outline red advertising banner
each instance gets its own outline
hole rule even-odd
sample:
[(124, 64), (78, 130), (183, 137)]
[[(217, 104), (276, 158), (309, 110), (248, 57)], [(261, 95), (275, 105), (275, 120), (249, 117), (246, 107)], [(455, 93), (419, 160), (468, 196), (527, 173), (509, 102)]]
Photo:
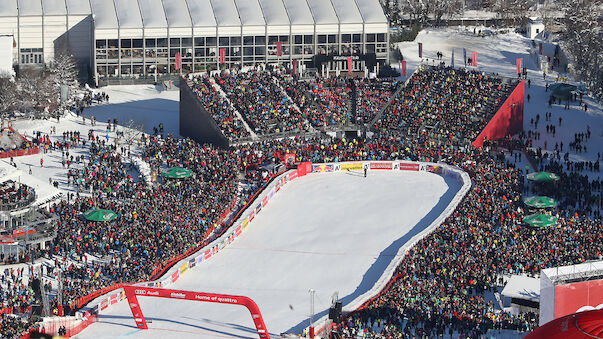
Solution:
[(352, 57), (347, 57), (347, 62), (348, 74), (351, 74), (352, 72)]
[(108, 299), (104, 299), (106, 300), (102, 300), (100, 305), (100, 309), (103, 310), (107, 308), (108, 306)]
[(206, 260), (210, 258), (212, 254), (211, 251), (211, 249), (207, 249), (204, 253), (204, 257)]
[(419, 42), (418, 45), (418, 54), (419, 58), (422, 58), (423, 52), (423, 46), (421, 42)]
[(181, 55), (179, 52), (175, 54), (175, 68), (176, 70), (180, 70), (181, 68)]
[(118, 295), (116, 294), (110, 296), (110, 304), (112, 305), (118, 302)]
[(592, 310), (603, 305), (603, 279), (587, 281), (573, 283), (565, 285), (559, 285), (555, 286), (555, 311), (554, 316), (557, 318), (574, 313), (588, 310)]
[(239, 236), (241, 234), (242, 230), (242, 226), (240, 226), (236, 228), (235, 232), (236, 236)]
[(175, 271), (171, 276), (172, 282), (175, 282), (179, 277), (179, 270)]
[(281, 41), (277, 41), (276, 44), (276, 55), (278, 56), (282, 56), (282, 43)]
[(297, 59), (293, 59), (292, 62), (292, 67), (293, 75), (296, 75), (297, 71)]
[(521, 73), (522, 67), (522, 58), (517, 58), (516, 61), (516, 70), (518, 75), (522, 74)]
[(215, 303), (236, 305), (240, 305), (246, 307), (250, 313), (258, 334), (261, 339), (269, 339), (270, 336), (258, 306), (253, 300), (245, 296), (241, 296), (218, 294), (169, 289), (165, 289), (150, 287), (134, 286), (130, 285), (124, 287), (125, 294), (130, 308), (138, 329), (148, 329), (147, 323), (138, 301), (138, 297), (155, 297), (175, 299)]
[(289, 175), (289, 180), (291, 181), (297, 178), (298, 177), (298, 173), (297, 170), (292, 171)]
[(262, 207), (265, 207), (267, 205), (268, 201), (268, 196), (267, 196), (263, 198), (262, 203)]
[(256, 211), (252, 211), (249, 216), (249, 221), (252, 221), (254, 218), (256, 213), (254, 212)]
[(419, 171), (419, 164), (411, 163), (401, 163), (399, 164), (400, 170), (413, 171)]
[(473, 52), (472, 53), (472, 65), (473, 67), (477, 67), (477, 52), (475, 51)]
[(401, 74), (402, 76), (406, 76), (407, 75), (406, 62), (407, 61), (404, 60), (400, 61)]
[(372, 170), (374, 169), (391, 170), (393, 169), (393, 164), (390, 162), (371, 162), (370, 165), (370, 169)]
[(225, 63), (226, 49), (224, 48), (220, 48), (219, 51), (219, 62), (220, 64), (224, 64)]

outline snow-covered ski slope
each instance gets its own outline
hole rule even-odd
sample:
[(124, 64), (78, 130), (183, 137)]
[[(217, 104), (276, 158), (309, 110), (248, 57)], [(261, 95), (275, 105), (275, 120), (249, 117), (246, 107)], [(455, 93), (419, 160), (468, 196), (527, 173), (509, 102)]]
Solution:
[[(284, 186), (255, 219), (241, 236), (207, 261), (201, 263), (184, 274), (168, 288), (249, 296), (258, 304), (271, 334), (299, 333), (308, 326), (310, 309), (309, 288), (316, 291), (316, 319), (328, 313), (332, 293), (338, 292), (344, 306), (371, 289), (391, 262), (399, 255), (398, 250), (414, 236), (426, 228), (446, 209), (461, 187), (457, 180), (426, 172), (388, 171), (371, 171), (366, 179), (360, 172), (342, 172), (326, 174), (310, 174)], [(140, 297), (141, 308), (147, 318), (152, 320), (147, 331), (137, 329), (127, 302), (117, 303), (101, 313), (99, 321), (86, 329), (77, 338), (153, 337), (210, 338), (232, 337), (237, 338), (253, 338), (257, 337), (250, 315), (245, 308), (234, 306)]]

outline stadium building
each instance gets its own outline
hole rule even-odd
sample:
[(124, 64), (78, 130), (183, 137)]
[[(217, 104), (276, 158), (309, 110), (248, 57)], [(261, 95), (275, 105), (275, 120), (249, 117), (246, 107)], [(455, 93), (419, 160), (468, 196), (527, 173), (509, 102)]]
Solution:
[(0, 35), (12, 35), (14, 39), (13, 59), (16, 66), (22, 67), (40, 65), (52, 60), (58, 49), (68, 48), (90, 75), (102, 82), (114, 78), (153, 78), (171, 73), (201, 72), (225, 68), (273, 63), (280, 63), (300, 69), (306, 67), (342, 71), (348, 71), (348, 57), (352, 56), (353, 71), (363, 71), (387, 60), (389, 39), (388, 24), (378, 0), (1, 0), (0, 5)]

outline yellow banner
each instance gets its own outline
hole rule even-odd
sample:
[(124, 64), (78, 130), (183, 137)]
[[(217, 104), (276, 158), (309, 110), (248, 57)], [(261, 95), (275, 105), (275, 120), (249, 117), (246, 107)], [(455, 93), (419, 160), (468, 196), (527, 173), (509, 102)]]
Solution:
[(180, 272), (181, 274), (187, 271), (188, 267), (188, 263), (183, 264), (180, 268)]
[(249, 223), (249, 218), (247, 218), (243, 221), (242, 226), (243, 224), (243, 229), (247, 228), (247, 227)]
[(362, 170), (363, 168), (363, 164), (361, 163), (345, 163), (341, 164), (341, 171), (348, 170)]

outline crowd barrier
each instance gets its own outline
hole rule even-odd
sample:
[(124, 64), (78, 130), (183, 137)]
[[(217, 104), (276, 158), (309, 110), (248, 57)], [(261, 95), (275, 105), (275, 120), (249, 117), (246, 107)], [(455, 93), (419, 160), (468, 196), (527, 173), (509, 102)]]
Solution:
[(10, 151), (0, 152), (0, 158), (6, 158), (23, 156), (30, 155), (38, 154), (39, 153), (39, 149), (36, 145), (36, 147), (29, 148), (17, 150)]
[[(406, 254), (414, 244), (437, 227), (451, 214), (470, 188), (471, 182), (468, 174), (464, 172), (459, 168), (443, 164), (405, 161), (357, 161), (350, 162), (315, 164), (305, 162), (298, 165), (296, 169), (275, 175), (263, 188), (248, 200), (246, 207), (239, 212), (228, 227), (224, 227), (219, 235), (209, 243), (201, 246), (179, 256), (180, 259), (167, 265), (168, 269), (163, 270), (154, 281), (141, 282), (133, 285), (163, 288), (173, 284), (184, 274), (194, 267), (208, 260), (230, 244), (248, 228), (254, 219), (269, 203), (284, 185), (300, 177), (314, 173), (330, 173), (342, 171), (405, 171), (428, 172), (456, 179), (461, 187), (444, 211), (433, 223), (403, 246), (371, 290), (346, 305), (344, 311), (349, 312), (360, 308), (384, 291), (387, 286), (392, 283), (393, 274), (402, 259), (402, 254)], [(79, 332), (98, 319), (98, 315), (114, 304), (126, 299), (125, 294), (122, 288), (125, 284), (117, 284), (92, 294), (93, 298), (87, 298), (78, 302), (89, 302), (86, 312), (78, 314), (82, 320), (76, 327), (82, 327)], [(317, 321), (316, 324), (325, 323), (326, 316)], [(316, 329), (317, 334), (324, 330), (323, 326)]]

